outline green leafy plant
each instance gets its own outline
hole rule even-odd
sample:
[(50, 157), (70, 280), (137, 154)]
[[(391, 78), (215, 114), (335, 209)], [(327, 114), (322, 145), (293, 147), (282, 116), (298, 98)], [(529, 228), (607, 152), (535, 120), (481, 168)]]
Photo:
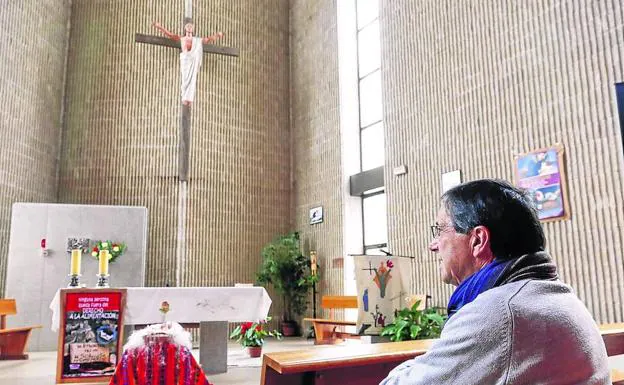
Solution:
[(239, 325), (234, 329), (230, 335), (230, 339), (235, 339), (244, 347), (256, 347), (264, 345), (264, 339), (269, 336), (281, 339), (282, 335), (278, 331), (274, 330), (270, 331), (266, 330), (267, 322), (270, 321), (271, 317), (266, 317), (268, 319), (257, 322), (246, 322)]
[(390, 336), (391, 341), (395, 342), (399, 341), (438, 338), (440, 334), (447, 317), (439, 314), (435, 307), (422, 310), (418, 310), (421, 301), (417, 301), (411, 308), (405, 308), (397, 312), (395, 316), (394, 322), (384, 327), (381, 336)]
[(91, 255), (95, 258), (99, 258), (99, 252), (106, 249), (109, 253), (109, 262), (113, 262), (122, 255), (125, 251), (127, 247), (124, 243), (118, 242), (113, 242), (109, 240), (102, 241), (96, 241), (96, 245), (91, 249)]
[(257, 281), (261, 284), (271, 284), (278, 293), (282, 295), (284, 302), (284, 310), (283, 321), (295, 321), (294, 315), (301, 315), (306, 311), (308, 304), (308, 293), (312, 284), (318, 281), (318, 275), (311, 275), (310, 258), (301, 254), (298, 233), (294, 232), (280, 237), (264, 246), (261, 252), (263, 260), (260, 270), (257, 275)]

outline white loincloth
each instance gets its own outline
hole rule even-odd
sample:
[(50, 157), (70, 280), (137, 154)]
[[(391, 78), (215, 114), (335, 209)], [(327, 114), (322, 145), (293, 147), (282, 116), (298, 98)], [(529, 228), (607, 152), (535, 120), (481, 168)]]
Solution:
[(202, 63), (203, 47), (202, 38), (198, 37), (193, 37), (192, 47), (190, 51), (180, 53), (181, 85), (181, 95), (182, 101), (194, 101), (194, 96), (195, 96), (197, 76)]

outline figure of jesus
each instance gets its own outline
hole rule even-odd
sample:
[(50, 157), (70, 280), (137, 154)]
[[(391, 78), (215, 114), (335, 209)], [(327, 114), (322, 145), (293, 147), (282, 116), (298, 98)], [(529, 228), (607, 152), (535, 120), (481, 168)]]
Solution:
[(157, 22), (153, 22), (153, 26), (160, 31), (167, 37), (175, 41), (180, 41), (181, 45), (180, 61), (181, 79), (181, 97), (183, 105), (190, 106), (194, 99), (196, 88), (196, 83), (197, 75), (201, 66), (203, 53), (203, 44), (208, 44), (222, 37), (224, 33), (220, 32), (207, 37), (194, 37), (194, 23), (188, 23), (184, 25), (184, 35), (178, 35), (171, 32)]

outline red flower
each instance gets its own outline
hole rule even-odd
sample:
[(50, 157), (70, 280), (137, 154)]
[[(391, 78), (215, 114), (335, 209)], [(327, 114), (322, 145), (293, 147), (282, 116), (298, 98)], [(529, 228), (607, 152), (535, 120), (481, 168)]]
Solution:
[(261, 325), (257, 325), (255, 329), (257, 332), (261, 331), (262, 329)]
[(250, 329), (252, 325), (252, 322), (246, 322), (241, 324), (241, 333), (246, 333), (246, 331)]
[(98, 247), (94, 247), (93, 250), (95, 252), (99, 252), (99, 251)]
[(389, 268), (393, 268), (393, 264), (389, 259), (387, 262), (387, 267)]

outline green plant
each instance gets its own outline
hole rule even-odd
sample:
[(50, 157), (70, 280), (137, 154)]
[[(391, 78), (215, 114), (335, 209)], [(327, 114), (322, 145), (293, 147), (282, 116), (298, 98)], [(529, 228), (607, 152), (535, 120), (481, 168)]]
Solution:
[(422, 310), (418, 310), (421, 301), (417, 301), (411, 308), (405, 308), (397, 312), (395, 316), (394, 322), (386, 326), (381, 333), (382, 336), (390, 336), (391, 341), (399, 341), (438, 338), (440, 334), (447, 317), (439, 314), (435, 308), (430, 308)]
[(104, 241), (97, 241), (95, 246), (92, 249), (91, 254), (94, 258), (98, 258), (100, 251), (105, 250), (109, 251), (109, 262), (113, 262), (123, 254), (127, 247), (124, 243), (116, 242), (111, 242), (109, 239)]
[(308, 303), (308, 292), (313, 283), (318, 281), (318, 275), (312, 275), (310, 268), (310, 259), (301, 254), (298, 233), (294, 232), (280, 237), (264, 246), (261, 252), (263, 260), (260, 270), (257, 275), (257, 281), (261, 284), (271, 284), (278, 293), (282, 295), (284, 302), (284, 310), (283, 321), (294, 321), (294, 315), (301, 315), (306, 311)]
[(282, 336), (278, 331), (274, 330), (270, 331), (265, 329), (268, 321), (270, 321), (271, 317), (266, 317), (268, 319), (257, 322), (246, 322), (239, 325), (234, 329), (230, 335), (230, 339), (236, 339), (243, 347), (262, 346), (264, 343), (264, 338), (268, 336), (274, 337), (280, 340)]

